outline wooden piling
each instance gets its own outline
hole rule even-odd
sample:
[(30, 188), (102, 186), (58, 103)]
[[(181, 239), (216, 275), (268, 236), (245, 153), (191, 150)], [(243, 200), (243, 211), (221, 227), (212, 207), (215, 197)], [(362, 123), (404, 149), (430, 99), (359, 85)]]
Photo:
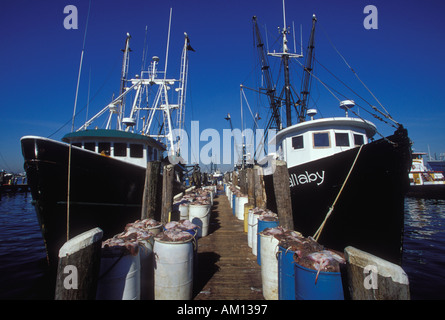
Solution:
[(55, 300), (95, 300), (96, 294), (97, 284), (100, 266), (101, 252), (101, 243), (103, 232), (100, 228), (94, 228), (71, 239), (64, 244), (59, 251), (59, 258), (55, 294)]
[(161, 219), (161, 223), (165, 224), (169, 221), (169, 217), (172, 211), (173, 205), (173, 187), (175, 171), (174, 170), (174, 165), (170, 164), (164, 166), (163, 174), (162, 193), (162, 200)]
[(255, 165), (253, 171), (254, 169), (254, 188), (255, 206), (261, 208), (266, 208), (266, 195), (264, 185), (263, 176), (263, 172), (261, 167), (257, 165)]
[(247, 168), (246, 171), (247, 192), (248, 198), (248, 203), (254, 206), (254, 208), (256, 204), (255, 199), (255, 188), (254, 169), (252, 168)]
[(290, 192), (289, 181), (289, 177), (287, 165), (285, 161), (278, 160), (274, 160), (273, 165), (275, 169), (273, 175), (273, 182), (275, 197), (276, 198), (277, 212), (279, 219), (280, 225), (290, 230), (294, 230), (294, 227), (292, 213), (292, 206)]
[(247, 194), (247, 184), (246, 173), (246, 169), (241, 169), (239, 172), (239, 184), (240, 190), (242, 194)]
[(160, 171), (160, 167), (161, 165), (160, 161), (153, 161), (147, 163), (146, 174), (142, 204), (141, 219), (146, 219), (148, 218), (155, 219), (155, 214), (158, 209), (158, 202), (157, 200)]
[(407, 275), (401, 267), (397, 265), (373, 255), (350, 246), (344, 249), (347, 266), (347, 275), (349, 291), (352, 300), (410, 300), (409, 282)]
[(239, 186), (238, 185), (238, 176), (237, 172), (233, 171), (232, 174), (232, 183), (233, 187)]

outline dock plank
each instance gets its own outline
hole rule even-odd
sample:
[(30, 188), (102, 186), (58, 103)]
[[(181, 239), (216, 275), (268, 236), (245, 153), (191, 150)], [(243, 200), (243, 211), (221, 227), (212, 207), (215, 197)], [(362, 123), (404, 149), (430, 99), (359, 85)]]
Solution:
[(251, 248), (247, 245), (247, 233), (244, 232), (244, 222), (236, 218), (233, 214), (227, 196), (222, 193), (215, 198), (210, 219), (209, 234), (205, 237), (198, 239), (198, 266), (195, 271), (194, 282), (194, 300), (264, 300), (262, 293), (261, 268), (257, 263), (256, 256), (252, 254)]

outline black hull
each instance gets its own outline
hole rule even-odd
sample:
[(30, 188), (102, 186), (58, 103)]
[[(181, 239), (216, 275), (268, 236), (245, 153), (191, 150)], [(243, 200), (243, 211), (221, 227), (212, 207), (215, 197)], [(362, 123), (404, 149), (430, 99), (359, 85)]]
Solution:
[[(410, 142), (405, 129), (398, 129), (393, 136), (375, 141), (363, 146), (354, 168), (324, 228), (318, 241), (326, 247), (341, 251), (347, 246), (353, 246), (400, 265), (401, 260), (404, 218), (404, 197), (408, 189), (409, 183), (408, 175), (411, 164), (411, 153)], [(323, 221), (339, 192), (360, 148), (356, 148), (321, 159), (297, 166), (289, 168), (294, 226), (295, 230), (299, 231), (305, 236), (313, 236)], [(272, 175), (267, 175), (265, 179), (268, 205), (269, 209), (276, 210)], [(318, 172), (321, 177), (324, 171), (323, 181), (318, 175), (316, 180), (313, 174)]]
[[(129, 164), (109, 157), (72, 147), (70, 196), (69, 233), (70, 238), (95, 227), (101, 228), (104, 233), (104, 240), (122, 231), (127, 223), (140, 219), (141, 213), (141, 206), (145, 180), (145, 168)], [(67, 239), (67, 203), (68, 159), (69, 149), (68, 145), (47, 139), (27, 138), (22, 140), (22, 152), (25, 160), (24, 164), (42, 233), (45, 243), (50, 264), (57, 263), (58, 251)]]
[(441, 185), (412, 185), (410, 186), (408, 191), (407, 196), (412, 197), (424, 198), (435, 199), (445, 199), (445, 184)]

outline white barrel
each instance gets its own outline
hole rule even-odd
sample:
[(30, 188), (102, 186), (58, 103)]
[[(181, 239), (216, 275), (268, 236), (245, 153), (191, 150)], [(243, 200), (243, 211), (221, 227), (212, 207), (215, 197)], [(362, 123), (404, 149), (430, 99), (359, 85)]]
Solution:
[(261, 273), (262, 281), (263, 295), (266, 300), (278, 300), (278, 262), (276, 254), (277, 254), (279, 241), (273, 235), (269, 235), (260, 233), (261, 239), (260, 243), (261, 265)]
[(189, 209), (190, 203), (188, 201), (184, 201), (179, 204), (180, 220), (189, 220)]
[(154, 292), (155, 300), (191, 300), (193, 292), (193, 244), (192, 239), (182, 242), (166, 242), (155, 239), (154, 249), (155, 265), (154, 272), (155, 288)]
[(154, 238), (150, 237), (149, 239), (141, 240), (139, 242), (140, 270), (140, 274), (141, 291), (140, 296), (141, 300), (154, 300), (154, 277), (153, 250)]
[(189, 220), (194, 224), (198, 226), (197, 236), (198, 238), (207, 236), (208, 232), (209, 223), (210, 215), (210, 205), (208, 204), (195, 204), (191, 203), (189, 207)]
[(252, 225), (251, 234), (252, 248), (252, 252), (256, 257), (257, 255), (257, 237), (258, 223), (258, 219), (259, 215), (254, 213), (252, 215)]
[(242, 197), (237, 197), (237, 204), (236, 217), (240, 220), (244, 220), (244, 206), (248, 201), (248, 197), (246, 196), (240, 196)]
[(96, 300), (140, 300), (140, 257), (139, 252), (135, 255), (124, 252), (125, 248), (124, 248), (113, 250), (106, 250), (102, 249), (102, 254), (100, 266), (99, 278), (97, 287)]

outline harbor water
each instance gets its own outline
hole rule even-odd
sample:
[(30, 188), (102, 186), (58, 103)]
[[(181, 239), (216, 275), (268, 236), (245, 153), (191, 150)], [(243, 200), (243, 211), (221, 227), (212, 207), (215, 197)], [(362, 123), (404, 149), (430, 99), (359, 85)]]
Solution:
[[(30, 193), (17, 193), (15, 194), (2, 194), (0, 201), (0, 299), (21, 299), (25, 300), (40, 299), (53, 299), (52, 282), (47, 269), (44, 243), (39, 228)], [(405, 217), (404, 250), (402, 266), (409, 278), (412, 300), (422, 300), (445, 299), (445, 275), (443, 271), (445, 264), (445, 200), (405, 198)]]

